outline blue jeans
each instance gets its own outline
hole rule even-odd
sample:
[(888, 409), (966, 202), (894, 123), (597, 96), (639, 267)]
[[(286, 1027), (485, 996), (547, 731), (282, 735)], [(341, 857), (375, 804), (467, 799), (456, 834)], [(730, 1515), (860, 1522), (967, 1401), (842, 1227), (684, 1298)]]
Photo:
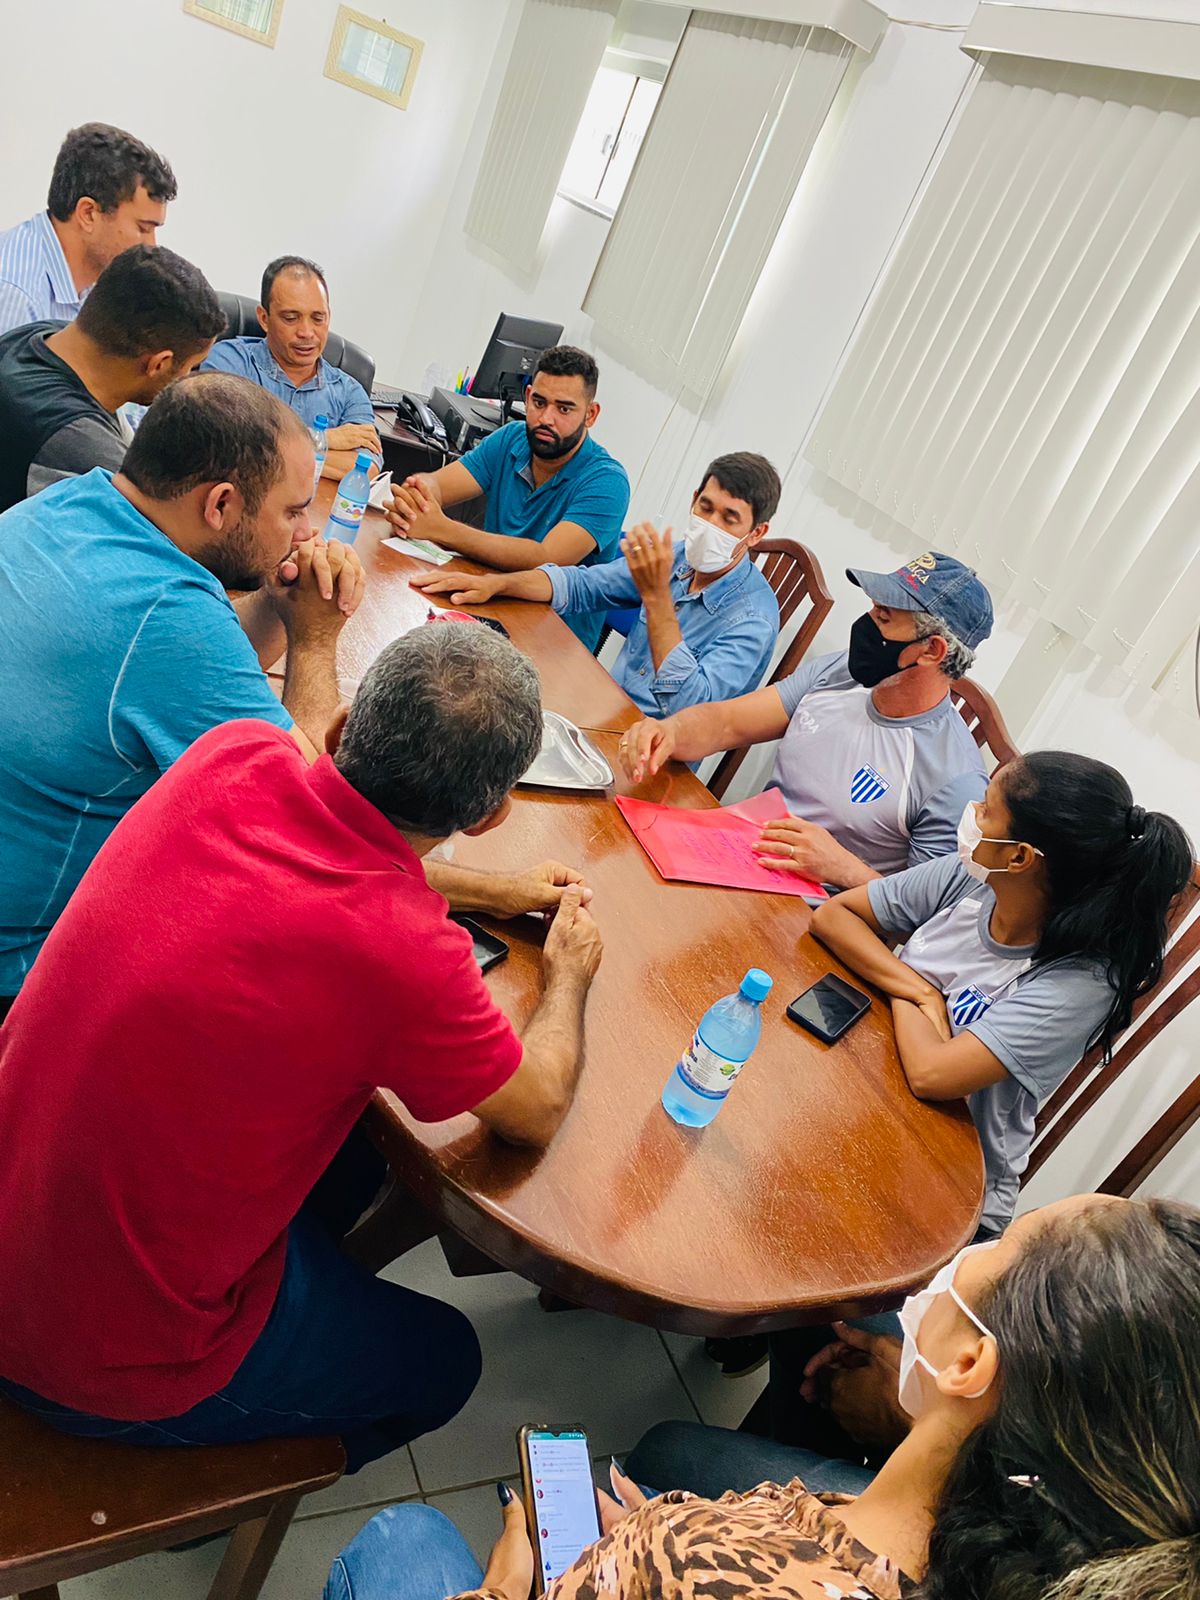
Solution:
[(277, 1297), (265, 1327), (227, 1385), (178, 1417), (143, 1421), (117, 1421), (73, 1411), (0, 1378), (0, 1392), (65, 1433), (151, 1446), (220, 1444), (274, 1437), (337, 1435), (343, 1439), (349, 1473), (449, 1421), (469, 1399), (481, 1372), (481, 1353), (472, 1326), (459, 1311), (439, 1301), (374, 1277), (343, 1254), (339, 1243), (377, 1189), (386, 1166), (357, 1133), (350, 1137), (289, 1229), (285, 1268)]
[(875, 1472), (846, 1460), (829, 1458), (807, 1449), (794, 1447), (750, 1434), (692, 1422), (663, 1422), (651, 1428), (625, 1460), (625, 1470), (638, 1484), (651, 1484), (687, 1490), (711, 1500), (728, 1491), (744, 1493), (764, 1482), (786, 1483), (798, 1476), (810, 1491), (858, 1494), (871, 1482)]
[[(439, 1600), (479, 1588), (483, 1574), (465, 1541), (444, 1513), (416, 1501), (385, 1509), (373, 1518), (335, 1560), (323, 1593), (323, 1600)], [(497, 1537), (502, 1526), (497, 1518)]]

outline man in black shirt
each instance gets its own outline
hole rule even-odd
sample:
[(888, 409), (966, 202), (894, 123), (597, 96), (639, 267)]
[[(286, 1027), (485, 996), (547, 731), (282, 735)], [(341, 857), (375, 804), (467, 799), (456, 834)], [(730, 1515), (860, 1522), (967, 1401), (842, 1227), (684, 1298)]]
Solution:
[(197, 367), (227, 326), (215, 294), (198, 269), (169, 250), (138, 245), (118, 255), (99, 277), (74, 323), (40, 322), (17, 328), (0, 338), (0, 512), (56, 479), (102, 466), (116, 471), (122, 463), (130, 432), (117, 413), (128, 401), (145, 406), (171, 381)]

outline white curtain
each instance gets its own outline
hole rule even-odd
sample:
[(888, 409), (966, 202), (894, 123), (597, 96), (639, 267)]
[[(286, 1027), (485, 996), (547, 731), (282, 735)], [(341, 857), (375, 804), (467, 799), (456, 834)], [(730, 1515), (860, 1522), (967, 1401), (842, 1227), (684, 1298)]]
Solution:
[(997, 597), (1008, 595), (1035, 609), (1028, 646), (1011, 675), (1029, 709), (1041, 683), (1081, 645), (1147, 684), (1160, 683), (1194, 629), (1200, 602), (1200, 82), (994, 54), (987, 61), (878, 289), (805, 450), (814, 465), (912, 533), (912, 546), (944, 548), (977, 566)]
[(465, 231), (523, 269), (533, 266), (562, 171), (590, 91), (611, 36), (618, 0), (524, 0), (523, 9), (465, 224)]
[(623, 353), (641, 374), (662, 389), (706, 396), (720, 370), (816, 138), (855, 48), (844, 37), (823, 28), (697, 11), (692, 14), (584, 302), (601, 333), (616, 336)]

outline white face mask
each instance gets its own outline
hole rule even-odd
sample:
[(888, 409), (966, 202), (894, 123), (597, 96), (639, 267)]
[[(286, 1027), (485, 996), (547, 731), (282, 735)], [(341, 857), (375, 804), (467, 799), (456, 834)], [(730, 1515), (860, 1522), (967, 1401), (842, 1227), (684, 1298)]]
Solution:
[(690, 517), (684, 539), (686, 560), (695, 572), (710, 573), (720, 571), (733, 563), (741, 541), (693, 513)]
[[(986, 883), (991, 873), (1008, 873), (1009, 867), (988, 868), (974, 859), (974, 852), (985, 839), (977, 820), (975, 803), (969, 802), (965, 808), (959, 823), (957, 833), (957, 851), (961, 864), (970, 876), (980, 882)], [(985, 842), (1000, 844), (1019, 844), (1023, 842), (1013, 839), (989, 839)], [(1036, 855), (1043, 855), (1042, 851), (1030, 846)]]
[[(996, 1240), (989, 1240), (966, 1247), (936, 1275), (927, 1288), (906, 1300), (899, 1314), (903, 1337), (900, 1365), (898, 1398), (901, 1406), (915, 1420), (928, 1408), (928, 1401), (918, 1368), (923, 1368), (935, 1381), (940, 1373), (920, 1351), (917, 1342), (921, 1326), (930, 1305), (940, 1294), (949, 1293), (961, 1312), (987, 1337), (995, 1337), (960, 1297), (954, 1286), (955, 1275), (964, 1257), (976, 1251), (994, 1248)], [(981, 1398), (990, 1384), (965, 1398)]]

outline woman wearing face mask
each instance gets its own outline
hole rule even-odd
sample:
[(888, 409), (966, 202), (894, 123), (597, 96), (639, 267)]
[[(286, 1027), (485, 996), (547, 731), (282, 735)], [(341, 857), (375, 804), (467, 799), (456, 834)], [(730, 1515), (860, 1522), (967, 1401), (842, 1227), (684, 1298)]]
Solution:
[[(548, 1589), (549, 1600), (678, 1600), (709, 1594), (730, 1600), (1180, 1600), (1200, 1592), (1200, 1304), (1200, 1212), (1184, 1205), (1084, 1196), (1022, 1217), (999, 1241), (967, 1249), (905, 1307), (902, 1392), (914, 1422), (906, 1440), (859, 1498), (810, 1495), (799, 1480), (705, 1501), (677, 1491), (647, 1502), (629, 1478), (613, 1474), (622, 1503), (601, 1497), (606, 1535)], [(514, 1501), (485, 1575), (450, 1523), (430, 1506), (398, 1506), (376, 1517), (334, 1564), (324, 1600), (527, 1600), (533, 1565), (521, 1507)]]
[[(1013, 1212), (1038, 1107), (1094, 1042), (1108, 1050), (1130, 1018), (1133, 1002), (1160, 977), (1170, 908), (1192, 871), (1192, 848), (1174, 819), (1138, 808), (1122, 775), (1101, 762), (1066, 752), (1041, 752), (1018, 758), (993, 776), (983, 801), (964, 810), (957, 853), (842, 895), (816, 912), (812, 931), (852, 969), (891, 996), (899, 1056), (914, 1094), (938, 1101), (967, 1096), (984, 1150), (987, 1186), (981, 1230), (994, 1235), (1006, 1226)], [(907, 940), (898, 957), (891, 952), (897, 936)]]
[[(848, 965), (891, 997), (900, 1060), (914, 1094), (933, 1100), (966, 1097), (984, 1149), (986, 1191), (978, 1238), (995, 1237), (1011, 1219), (1039, 1106), (1094, 1042), (1109, 1047), (1129, 1020), (1133, 1002), (1160, 976), (1169, 910), (1192, 872), (1192, 847), (1176, 821), (1138, 808), (1123, 777), (1104, 763), (1064, 752), (1040, 752), (1015, 760), (993, 776), (982, 802), (966, 805), (959, 825), (958, 852), (845, 893), (816, 911), (812, 931)], [(888, 1335), (805, 1327), (770, 1337), (770, 1382), (743, 1423), (743, 1431), (853, 1464), (885, 1456), (904, 1424), (895, 1414)], [(652, 1468), (662, 1459), (673, 1480), (699, 1487), (705, 1480), (697, 1440), (678, 1429), (655, 1435)], [(729, 1439), (723, 1445), (727, 1473), (741, 1473), (740, 1445)]]

